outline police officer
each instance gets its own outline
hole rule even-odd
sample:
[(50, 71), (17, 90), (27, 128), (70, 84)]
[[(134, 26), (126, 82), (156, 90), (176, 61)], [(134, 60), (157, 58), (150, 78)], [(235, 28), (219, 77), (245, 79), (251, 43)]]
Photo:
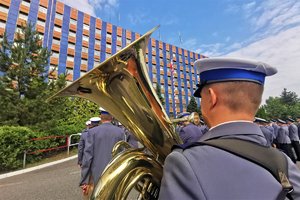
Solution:
[(200, 139), (201, 136), (203, 135), (199, 128), (189, 121), (190, 114), (189, 112), (185, 112), (180, 115), (179, 114), (179, 118), (181, 118), (185, 121), (183, 121), (183, 125), (181, 129), (179, 131), (179, 135), (183, 142), (184, 143), (188, 143), (195, 142)]
[(288, 155), (292, 160), (292, 161), (296, 163), (296, 159), (292, 150), (291, 140), (290, 140), (288, 127), (286, 123), (287, 122), (281, 119), (278, 119), (278, 123), (280, 127), (278, 130), (278, 134), (277, 138), (279, 149), (280, 149)]
[(298, 127), (293, 123), (296, 121), (290, 118), (287, 119), (288, 123), (289, 136), (290, 138), (292, 147), (294, 148), (297, 158), (298, 161), (300, 161), (300, 149), (299, 140), (298, 131)]
[[(202, 146), (192, 145), (186, 147), (176, 148), (167, 156), (164, 165), (163, 177), (160, 190), (159, 199), (185, 200), (194, 199), (275, 199), (282, 193), (282, 186), (269, 172), (262, 167), (252, 162), (223, 150), (207, 145)], [(200, 73), (200, 82), (194, 96), (201, 97), (201, 109), (204, 120), (210, 129), (199, 141), (207, 141), (213, 139), (218, 140), (226, 138), (233, 138), (250, 141), (259, 145), (267, 146), (267, 142), (259, 127), (252, 122), (261, 102), (265, 77), (277, 73), (276, 69), (264, 63), (239, 59), (221, 58), (206, 58), (195, 61), (195, 66), (197, 66)], [(289, 181), (293, 185), (294, 191), (290, 194), (295, 199), (300, 198), (300, 172), (296, 165), (287, 157)]]
[(81, 175), (80, 186), (85, 190), (87, 185), (89, 185), (92, 181), (95, 185), (97, 183), (103, 171), (112, 158), (111, 154), (113, 147), (117, 142), (125, 139), (124, 135), (124, 131), (119, 127), (115, 126), (111, 123), (113, 117), (107, 112), (103, 110), (101, 112), (101, 122), (103, 123), (96, 127), (89, 129), (88, 131), (85, 149), (84, 150), (84, 155), (82, 165), (82, 171)]
[(87, 139), (88, 129), (95, 127), (99, 125), (101, 119), (98, 117), (93, 117), (88, 121), (86, 123), (86, 127), (82, 132), (80, 136), (80, 139), (78, 145), (78, 164), (81, 168), (82, 164), (82, 162), (84, 154), (83, 155), (84, 151), (85, 145)]
[(262, 118), (255, 117), (255, 118), (254, 122), (258, 124), (259, 125), (261, 130), (265, 137), (267, 142), (267, 146), (271, 147), (273, 143), (274, 137), (274, 136), (271, 130), (266, 127), (267, 122), (268, 124), (267, 120), (266, 120)]

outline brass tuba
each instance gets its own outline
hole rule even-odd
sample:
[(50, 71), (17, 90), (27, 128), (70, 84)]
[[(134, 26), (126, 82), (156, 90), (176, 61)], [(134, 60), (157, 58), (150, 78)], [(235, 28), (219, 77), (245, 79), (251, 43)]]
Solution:
[(134, 188), (139, 191), (139, 199), (157, 199), (162, 175), (163, 164), (166, 157), (171, 152), (171, 147), (175, 144), (181, 143), (180, 137), (176, 134), (173, 126), (157, 96), (149, 78), (145, 58), (147, 45), (150, 35), (159, 27), (156, 27), (120, 51), (56, 94), (53, 96), (75, 96), (85, 98), (96, 103), (109, 112), (129, 130), (133, 133), (146, 149), (128, 149), (114, 156), (112, 160), (103, 172), (99, 181), (95, 187), (91, 199), (126, 199), (131, 190)]

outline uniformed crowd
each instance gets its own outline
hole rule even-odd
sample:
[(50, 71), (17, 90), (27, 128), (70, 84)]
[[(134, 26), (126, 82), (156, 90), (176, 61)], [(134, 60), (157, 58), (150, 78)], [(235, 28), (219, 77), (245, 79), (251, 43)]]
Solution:
[(112, 116), (108, 112), (101, 108), (100, 109), (100, 117), (93, 117), (88, 121), (86, 123), (86, 128), (82, 131), (80, 139), (78, 146), (78, 164), (81, 168), (81, 175), (80, 184), (79, 184), (83, 191), (84, 197), (87, 198), (91, 191), (94, 184), (96, 184), (105, 168), (112, 158), (112, 149), (116, 143), (123, 140), (127, 142), (134, 148), (138, 148), (138, 142), (132, 133), (131, 133), (121, 125), (118, 121), (114, 121)]
[(300, 116), (295, 120), (291, 118), (287, 118), (286, 120), (278, 119), (273, 119), (269, 121), (261, 118), (256, 118), (255, 121), (260, 127), (267, 141), (267, 145), (270, 146), (277, 148), (284, 152), (285, 154), (289, 156), (294, 163), (296, 163), (296, 161), (300, 161), (300, 147), (299, 143), (300, 133)]
[[(255, 116), (261, 102), (265, 77), (276, 74), (277, 70), (265, 63), (240, 59), (220, 58), (206, 58), (194, 62), (200, 73), (200, 83), (193, 96), (201, 98), (201, 105), (202, 121), (198, 113), (182, 113), (176, 117), (180, 119), (176, 121), (176, 130), (184, 144), (174, 146), (172, 151), (167, 157), (164, 163), (163, 174), (159, 195), (159, 199), (185, 200), (192, 199), (211, 199), (215, 200), (240, 199), (300, 199), (300, 171), (295, 163), (300, 157), (299, 139), (300, 135), (300, 118), (297, 118), (297, 122), (290, 118), (285, 121), (281, 119), (269, 121)], [(138, 143), (132, 134), (119, 124), (112, 125), (112, 117), (107, 111), (101, 111), (101, 122), (99, 126), (100, 118), (93, 118), (85, 125), (89, 126), (81, 135), (78, 154), (78, 163), (81, 168), (81, 178), (80, 185), (85, 193), (88, 193), (88, 184), (97, 182), (106, 166), (112, 158), (111, 153), (114, 145), (119, 141), (124, 140), (129, 142), (134, 147), (138, 147)]]

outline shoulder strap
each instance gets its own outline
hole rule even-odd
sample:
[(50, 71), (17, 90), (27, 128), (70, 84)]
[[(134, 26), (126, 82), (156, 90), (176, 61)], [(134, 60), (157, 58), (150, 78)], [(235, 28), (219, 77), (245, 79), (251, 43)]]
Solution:
[(292, 200), (290, 193), (293, 191), (293, 187), (290, 183), (287, 177), (288, 175), (288, 169), (286, 157), (281, 152), (276, 149), (259, 145), (259, 144), (248, 141), (237, 139), (222, 139), (218, 138), (220, 139), (215, 139), (202, 142), (193, 143), (192, 146), (207, 145), (224, 150), (237, 156), (241, 157), (258, 165), (262, 167), (271, 173), (276, 180), (282, 185), (283, 190), (279, 195), (277, 199), (283, 199), (287, 197)]

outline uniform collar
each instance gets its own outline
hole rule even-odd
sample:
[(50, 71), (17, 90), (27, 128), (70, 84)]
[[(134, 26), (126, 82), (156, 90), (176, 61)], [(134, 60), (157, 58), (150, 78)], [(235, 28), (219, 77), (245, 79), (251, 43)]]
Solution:
[(249, 135), (253, 135), (261, 137), (265, 137), (264, 136), (259, 126), (249, 121), (232, 121), (224, 123), (223, 123), (209, 129), (209, 131), (202, 136), (204, 137), (201, 137), (200, 141), (203, 141), (211, 139), (230, 136)]

